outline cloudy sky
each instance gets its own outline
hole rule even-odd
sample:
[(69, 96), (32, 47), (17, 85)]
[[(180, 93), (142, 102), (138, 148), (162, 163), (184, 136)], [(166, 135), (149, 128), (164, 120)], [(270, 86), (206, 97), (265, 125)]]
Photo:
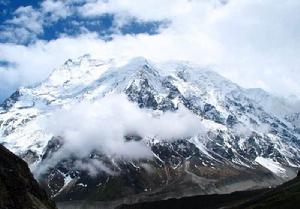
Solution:
[(188, 60), (201, 65), (208, 65), (221, 74), (244, 87), (259, 87), (278, 95), (284, 96), (295, 95), (300, 96), (300, 26), (300, 0), (142, 0), (47, 0), (43, 1), (31, 0), (14, 1), (10, 0), (0, 0), (0, 102), (20, 86), (32, 85), (46, 78), (52, 70), (62, 64), (65, 60), (89, 53), (98, 58), (128, 58), (138, 56), (144, 56), (155, 61), (163, 61), (171, 59)]

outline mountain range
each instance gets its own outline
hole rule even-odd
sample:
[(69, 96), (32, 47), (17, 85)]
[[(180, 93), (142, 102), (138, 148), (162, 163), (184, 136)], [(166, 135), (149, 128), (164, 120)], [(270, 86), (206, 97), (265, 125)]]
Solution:
[(2, 103), (0, 110), (0, 142), (26, 161), (44, 189), (65, 208), (72, 208), (72, 204), (84, 204), (92, 202), (111, 201), (110, 207), (123, 203), (127, 203), (203, 194), (228, 193), (239, 190), (255, 189), (275, 186), (294, 177), (300, 164), (300, 112), (296, 107), (295, 103), (273, 95), (261, 89), (245, 89), (218, 74), (209, 68), (182, 61), (171, 61), (163, 63), (156, 63), (141, 57), (128, 60), (111, 59), (107, 60), (93, 59), (89, 54), (75, 59), (66, 61), (62, 66), (54, 70), (46, 80), (34, 86), (20, 88)]

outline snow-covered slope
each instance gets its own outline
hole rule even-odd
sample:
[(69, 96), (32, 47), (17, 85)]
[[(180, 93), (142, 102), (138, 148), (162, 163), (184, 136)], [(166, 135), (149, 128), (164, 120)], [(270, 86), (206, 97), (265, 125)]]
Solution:
[[(109, 185), (109, 173), (100, 173), (96, 179), (88, 177), (85, 172), (72, 166), (78, 156), (72, 156), (53, 165), (49, 161), (51, 154), (57, 152), (63, 145), (63, 138), (44, 131), (40, 124), (44, 120), (60, 109), (67, 109), (75, 104), (88, 101), (93, 102), (114, 94), (125, 94), (130, 101), (153, 114), (159, 114), (178, 111), (179, 106), (183, 106), (201, 120), (206, 132), (205, 134), (171, 141), (160, 141), (153, 138), (144, 139), (153, 153), (153, 158), (136, 160), (114, 159), (110, 156), (105, 156), (96, 149), (88, 158), (96, 159), (123, 177), (116, 182), (124, 186), (133, 194), (149, 191), (158, 190), (164, 185), (174, 188), (174, 182), (189, 182), (185, 176), (190, 176), (191, 180), (197, 189), (188, 192), (200, 191), (206, 193), (221, 192), (235, 190), (231, 179), (230, 187), (226, 179), (235, 178), (242, 182), (252, 180), (251, 185), (245, 186), (268, 186), (276, 181), (264, 181), (265, 185), (258, 179), (262, 176), (270, 175), (276, 180), (292, 177), (294, 168), (300, 167), (300, 136), (296, 124), (298, 112), (288, 112), (285, 116), (286, 106), (282, 100), (261, 90), (242, 88), (207, 68), (196, 66), (187, 62), (154, 63), (144, 58), (137, 58), (130, 60), (124, 65), (120, 67), (117, 60), (96, 60), (86, 55), (75, 60), (69, 60), (62, 66), (54, 71), (47, 80), (33, 87), (21, 88), (3, 103), (0, 110), (0, 139), (3, 144), (14, 152), (21, 156), (31, 164), (33, 171), (42, 164), (49, 163), (49, 169), (40, 177), (52, 195), (63, 200), (70, 198), (85, 198), (82, 192), (93, 193), (105, 185)], [(187, 190), (176, 185), (174, 189)], [(123, 136), (131, 139), (135, 136)], [(90, 186), (96, 183), (99, 187)], [(125, 196), (119, 193), (116, 197)]]

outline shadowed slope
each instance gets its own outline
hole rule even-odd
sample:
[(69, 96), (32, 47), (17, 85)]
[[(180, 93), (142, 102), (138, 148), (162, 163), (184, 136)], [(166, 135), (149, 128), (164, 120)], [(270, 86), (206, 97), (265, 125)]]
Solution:
[(3, 209), (56, 209), (55, 204), (49, 200), (46, 194), (39, 186), (37, 182), (33, 177), (26, 163), (18, 157), (1, 145), (0, 146), (0, 208)]
[(218, 208), (229, 209), (294, 209), (299, 208), (300, 202), (300, 174), (296, 178), (273, 189), (266, 189), (251, 191), (233, 192), (235, 193), (220, 195), (207, 195), (187, 197), (182, 198), (178, 199), (171, 199), (158, 201), (148, 202), (144, 202), (131, 205), (123, 205), (117, 208), (119, 209), (149, 209), (153, 208), (160, 209), (166, 209), (170, 208), (175, 209), (182, 209), (186, 208), (193, 209), (216, 209)]

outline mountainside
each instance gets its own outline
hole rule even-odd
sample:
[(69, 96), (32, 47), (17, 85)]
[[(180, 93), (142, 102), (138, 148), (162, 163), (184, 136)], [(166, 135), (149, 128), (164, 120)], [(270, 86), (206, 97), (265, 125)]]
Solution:
[(186, 208), (193, 209), (216, 209), (220, 208), (229, 209), (252, 209), (256, 208), (265, 209), (295, 209), (299, 207), (300, 199), (299, 193), (300, 191), (300, 177), (299, 174), (296, 178), (277, 187), (278, 188), (256, 190), (252, 191), (247, 191), (237, 192), (229, 194), (213, 195), (209, 195), (186, 197), (178, 199), (171, 199), (158, 201), (148, 202), (139, 203), (131, 205), (122, 205), (117, 208), (119, 209), (150, 209), (154, 208), (159, 209), (163, 209), (167, 208), (178, 209)]
[(0, 209), (5, 209), (56, 209), (55, 204), (48, 199), (46, 192), (41, 189), (40, 188), (37, 181), (33, 177), (26, 163), (18, 157), (16, 156), (1, 145), (0, 146)]
[[(40, 182), (56, 201), (81, 200), (95, 201), (114, 200), (131, 197), (131, 201), (197, 194), (226, 193), (238, 190), (266, 187), (278, 184), (295, 176), (300, 163), (300, 140), (297, 112), (285, 111), (286, 105), (278, 105), (279, 110), (273, 112), (271, 106), (275, 101), (282, 104), (281, 100), (259, 89), (244, 89), (210, 70), (184, 62), (173, 62), (158, 64), (142, 58), (136, 58), (123, 65), (117, 60), (95, 60), (86, 55), (75, 60), (69, 60), (62, 66), (54, 71), (47, 80), (33, 87), (21, 88), (3, 103), (0, 112), (0, 139), (2, 143), (29, 163), (33, 172), (38, 176)], [(180, 134), (189, 127), (194, 130), (193, 134)], [(115, 117), (113, 122), (105, 115), (107, 111)], [(159, 129), (166, 134), (161, 137), (154, 133)], [(117, 132), (130, 125), (130, 131)], [(132, 118), (144, 121), (145, 124), (136, 123)], [(128, 102), (122, 98), (113, 95), (126, 95)], [(47, 131), (49, 118), (51, 119), (50, 128), (53, 132)], [(123, 138), (116, 144), (111, 143), (116, 138)], [(136, 114), (135, 106), (143, 112)], [(91, 127), (95, 134), (90, 134)]]
[(295, 209), (299, 207), (300, 201), (300, 177), (299, 172), (296, 178), (277, 187), (278, 188), (271, 189), (267, 192), (265, 192), (260, 195), (255, 196), (248, 201), (239, 205), (233, 206), (229, 208), (233, 209), (237, 209), (241, 208), (248, 209), (260, 208), (265, 209), (271, 208), (276, 209)]

